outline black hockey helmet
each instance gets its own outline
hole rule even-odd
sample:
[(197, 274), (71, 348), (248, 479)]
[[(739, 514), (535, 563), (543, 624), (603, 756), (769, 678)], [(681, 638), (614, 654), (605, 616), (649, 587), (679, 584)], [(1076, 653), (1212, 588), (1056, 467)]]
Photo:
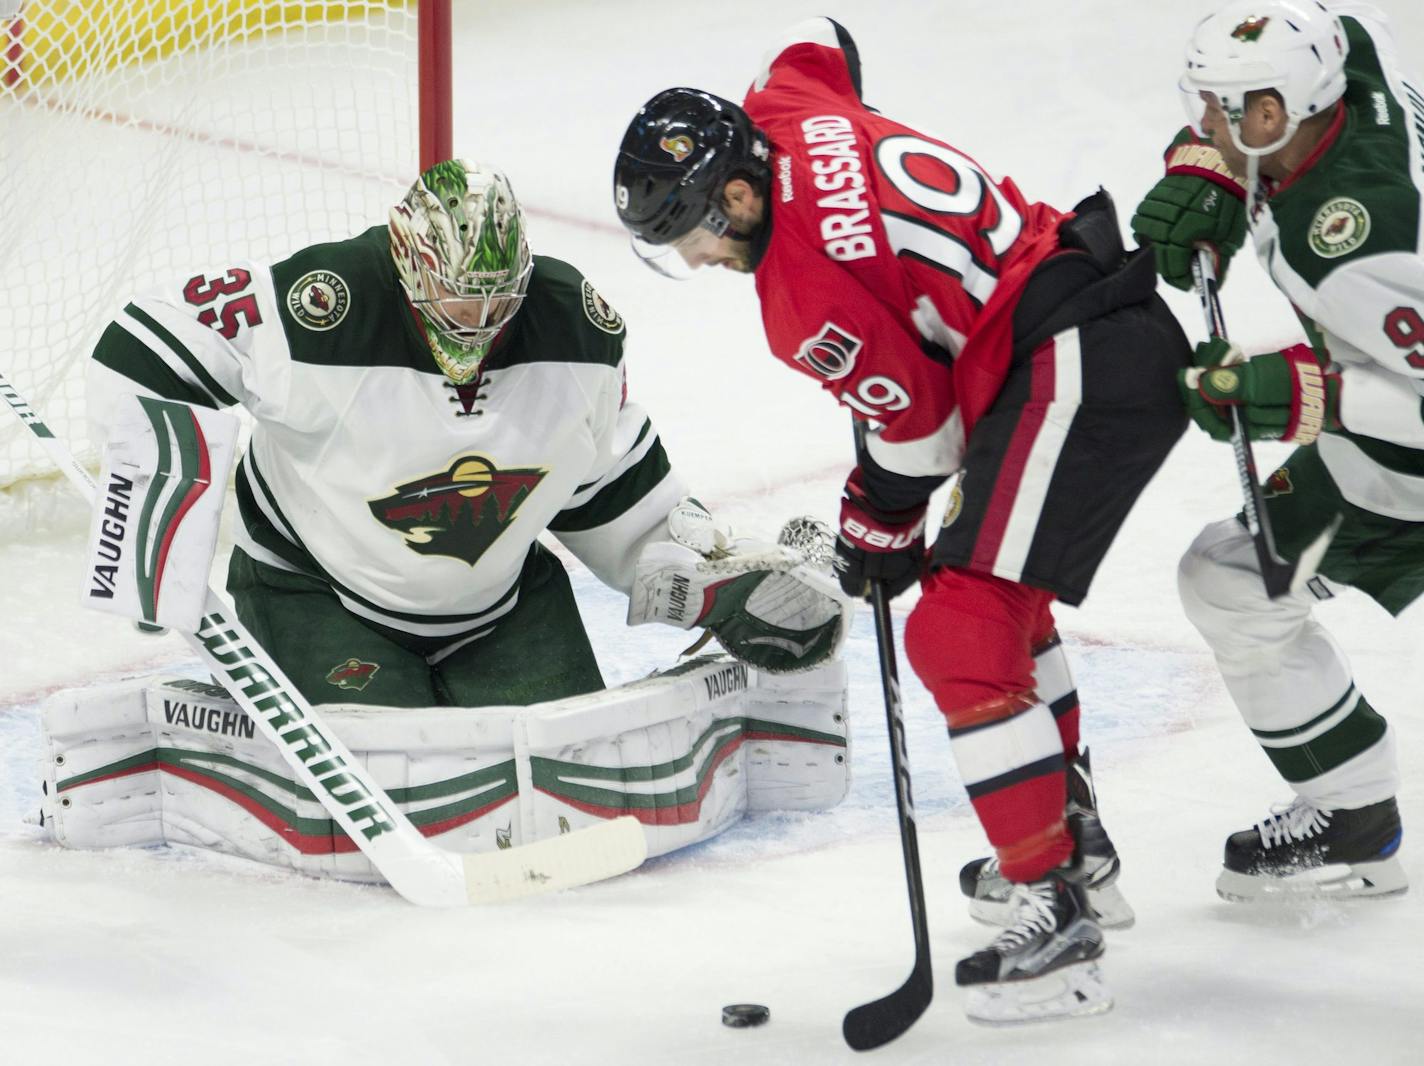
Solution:
[(712, 94), (688, 88), (671, 88), (658, 93), (644, 105), (625, 133), (614, 168), (614, 194), (619, 218), (636, 239), (651, 245), (664, 245), (693, 230), (716, 205), (727, 180), (743, 175), (763, 192), (770, 185), (769, 142), (740, 106)]

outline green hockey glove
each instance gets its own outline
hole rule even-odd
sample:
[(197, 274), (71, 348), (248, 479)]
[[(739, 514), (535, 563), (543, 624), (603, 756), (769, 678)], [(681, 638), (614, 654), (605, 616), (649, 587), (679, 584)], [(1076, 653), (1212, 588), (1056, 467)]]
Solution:
[(1244, 359), (1239, 347), (1217, 338), (1197, 346), (1195, 367), (1178, 372), (1178, 382), (1190, 417), (1215, 440), (1229, 440), (1232, 432), (1228, 407), (1242, 406), (1251, 439), (1279, 440), (1297, 444), (1312, 444), (1325, 429), (1339, 429), (1339, 374), (1325, 372), (1310, 347), (1300, 344), (1281, 352), (1271, 352)]
[(1197, 140), (1188, 129), (1178, 136), (1166, 153), (1167, 174), (1147, 193), (1129, 224), (1140, 244), (1151, 244), (1159, 275), (1175, 288), (1190, 290), (1193, 284), (1191, 265), (1195, 247), (1204, 246), (1213, 251), (1218, 279), (1223, 279), (1230, 260), (1245, 240), (1246, 226), (1243, 187), (1232, 174), (1215, 147)]

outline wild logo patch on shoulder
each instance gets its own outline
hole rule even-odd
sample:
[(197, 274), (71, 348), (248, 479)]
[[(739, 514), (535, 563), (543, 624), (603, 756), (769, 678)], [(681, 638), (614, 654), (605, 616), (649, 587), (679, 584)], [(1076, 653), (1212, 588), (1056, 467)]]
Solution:
[(1316, 213), (1309, 231), (1309, 243), (1312, 250), (1318, 255), (1325, 258), (1336, 258), (1354, 251), (1364, 243), (1370, 233), (1370, 217), (1364, 206), (1356, 200), (1348, 198), (1337, 198), (1326, 203)]
[(330, 271), (319, 270), (307, 273), (294, 283), (287, 295), (287, 307), (293, 318), (305, 328), (316, 331), (325, 331), (333, 328), (343, 320), (349, 309), (350, 295), (348, 286), (340, 276)]
[(624, 331), (624, 321), (619, 313), (614, 310), (598, 293), (586, 278), (582, 283), (582, 301), (584, 312), (593, 325), (604, 332), (615, 335)]

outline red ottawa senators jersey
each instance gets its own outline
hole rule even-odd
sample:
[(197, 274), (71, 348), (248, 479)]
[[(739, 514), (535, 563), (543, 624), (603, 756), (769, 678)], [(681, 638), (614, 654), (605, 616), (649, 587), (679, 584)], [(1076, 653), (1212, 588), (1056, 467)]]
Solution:
[(871, 439), (871, 455), (887, 471), (912, 477), (945, 476), (960, 469), (967, 435), (996, 397), (1010, 366), (1013, 307), (1035, 265), (1057, 249), (1057, 225), (1064, 216), (1047, 205), (1028, 203), (1010, 179), (996, 184), (972, 158), (947, 144), (869, 110), (859, 98), (859, 60), (846, 32), (829, 19), (813, 18), (791, 28), (769, 55), (742, 106), (771, 141), (770, 240), (754, 274), (768, 340), (776, 357), (814, 378), (863, 419), (880, 424)]

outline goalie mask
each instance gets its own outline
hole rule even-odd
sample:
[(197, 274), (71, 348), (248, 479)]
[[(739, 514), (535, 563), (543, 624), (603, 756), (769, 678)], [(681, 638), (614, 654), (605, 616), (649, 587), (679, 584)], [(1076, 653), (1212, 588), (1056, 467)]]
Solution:
[(644, 105), (625, 132), (614, 168), (614, 197), (619, 219), (631, 234), (634, 250), (647, 264), (667, 275), (680, 276), (682, 271), (667, 266), (677, 257), (668, 255), (680, 242), (695, 238), (700, 231), (746, 239), (751, 236), (731, 230), (720, 201), (725, 184), (734, 177), (744, 177), (763, 192), (770, 183), (770, 150), (767, 138), (739, 106), (716, 95), (688, 88), (672, 88), (657, 94)]
[[(1303, 120), (1322, 113), (1343, 96), (1346, 86), (1344, 68), (1348, 45), (1341, 21), (1316, 0), (1236, 0), (1199, 23), (1187, 48), (1186, 69), (1180, 83), (1193, 129), (1203, 136), (1204, 93), (1214, 94), (1225, 113), (1234, 146), (1249, 158), (1267, 155), (1286, 145)], [(1288, 122), (1281, 137), (1266, 146), (1247, 146), (1241, 138), (1240, 124), (1245, 114), (1247, 93), (1274, 89), (1282, 99)]]
[(419, 315), (436, 362), (451, 381), (461, 385), (474, 379), (495, 337), (521, 306), (532, 270), (532, 258), (525, 235), (524, 217), (505, 175), (487, 166), (453, 159), (426, 170), (390, 213), (389, 228), (392, 254), (403, 289)]

